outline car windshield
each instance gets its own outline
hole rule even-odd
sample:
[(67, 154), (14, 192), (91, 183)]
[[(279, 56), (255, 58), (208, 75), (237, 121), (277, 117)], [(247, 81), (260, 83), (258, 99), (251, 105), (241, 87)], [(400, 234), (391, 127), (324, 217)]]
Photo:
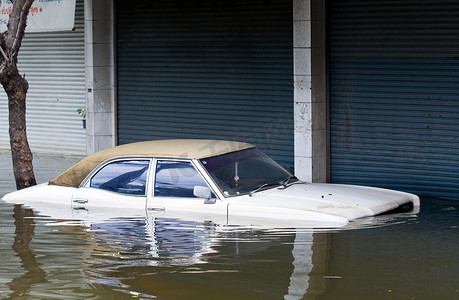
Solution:
[(199, 160), (221, 190), (225, 197), (238, 195), (248, 193), (252, 193), (270, 187), (276, 186), (287, 183), (292, 176), (289, 172), (268, 156), (261, 151), (255, 148), (244, 150)]

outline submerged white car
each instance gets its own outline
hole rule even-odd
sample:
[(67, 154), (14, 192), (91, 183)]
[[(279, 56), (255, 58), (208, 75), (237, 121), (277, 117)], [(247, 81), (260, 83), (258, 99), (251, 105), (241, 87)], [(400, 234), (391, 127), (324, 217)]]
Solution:
[(287, 227), (340, 227), (355, 219), (396, 211), (408, 211), (420, 206), (419, 198), (415, 195), (403, 192), (378, 188), (348, 185), (305, 183), (298, 179), (268, 156), (250, 144), (238, 141), (191, 140), (178, 140), (151, 141), (128, 144), (101, 151), (89, 156), (49, 182), (7, 194), (1, 200), (11, 203), (47, 207), (51, 204), (67, 205), (74, 211), (104, 210), (122, 213), (129, 211), (204, 221), (214, 221), (228, 225)]

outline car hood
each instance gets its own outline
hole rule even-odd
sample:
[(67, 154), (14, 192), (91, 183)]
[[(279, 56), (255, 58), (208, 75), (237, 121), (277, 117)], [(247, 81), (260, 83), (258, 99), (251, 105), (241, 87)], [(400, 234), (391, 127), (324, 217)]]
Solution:
[(338, 216), (351, 220), (358, 218), (381, 214), (396, 208), (403, 204), (412, 202), (414, 206), (419, 206), (419, 198), (415, 195), (403, 192), (379, 188), (350, 185), (309, 183), (295, 183), (285, 188), (275, 188), (255, 193), (250, 196), (248, 195), (236, 197), (230, 199), (230, 211), (232, 206), (266, 206), (316, 212)]

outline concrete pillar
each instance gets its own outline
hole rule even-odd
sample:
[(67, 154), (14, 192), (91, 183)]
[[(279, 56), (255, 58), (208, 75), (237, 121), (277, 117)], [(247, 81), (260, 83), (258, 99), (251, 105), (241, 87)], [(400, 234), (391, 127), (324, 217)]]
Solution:
[(115, 106), (114, 49), (114, 33), (113, 0), (85, 0), (85, 40), (86, 94), (87, 130), (87, 153), (90, 154), (114, 146), (116, 141), (115, 130)]
[(325, 0), (293, 0), (294, 8), (293, 22), (294, 30), (294, 106), (295, 174), (302, 180), (309, 182), (326, 182), (328, 178), (328, 149), (327, 120), (325, 42)]

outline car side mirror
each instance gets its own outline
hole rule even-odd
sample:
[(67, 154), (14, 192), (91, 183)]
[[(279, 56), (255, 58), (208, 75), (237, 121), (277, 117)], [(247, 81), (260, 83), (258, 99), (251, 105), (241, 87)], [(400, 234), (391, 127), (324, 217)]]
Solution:
[(193, 194), (194, 196), (199, 198), (210, 199), (211, 197), (211, 190), (207, 187), (199, 186), (195, 186), (193, 190)]
[(211, 191), (208, 187), (196, 186), (195, 186), (193, 191), (193, 195), (196, 197), (205, 199), (204, 204), (214, 204), (216, 203), (216, 199), (215, 198), (211, 199), (212, 195)]

